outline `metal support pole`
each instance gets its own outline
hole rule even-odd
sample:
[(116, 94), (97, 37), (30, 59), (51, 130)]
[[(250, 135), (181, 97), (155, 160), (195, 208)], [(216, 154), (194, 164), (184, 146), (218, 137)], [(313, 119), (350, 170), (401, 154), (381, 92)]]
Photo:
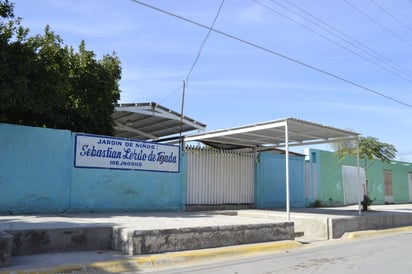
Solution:
[(360, 164), (359, 147), (359, 137), (358, 135), (356, 142), (356, 150), (357, 168), (357, 178), (359, 189), (358, 206), (358, 214), (361, 215), (362, 215), (361, 208), (361, 201), (363, 194), (363, 188), (362, 183), (360, 177)]
[(286, 205), (287, 221), (290, 222), (290, 193), (289, 170), (289, 140), (288, 127), (288, 123), (286, 120), (285, 125), (285, 154), (286, 178)]

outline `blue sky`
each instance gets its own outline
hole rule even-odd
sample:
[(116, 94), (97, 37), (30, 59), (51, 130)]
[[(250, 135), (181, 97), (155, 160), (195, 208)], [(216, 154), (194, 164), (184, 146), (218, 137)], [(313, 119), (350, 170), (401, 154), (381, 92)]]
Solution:
[[(288, 117), (292, 117), (359, 132), (365, 136), (372, 136), (397, 147), (399, 160), (412, 161), (412, 15), (412, 0), (331, 0), (327, 1), (281, 0), (225, 0), (213, 28), (252, 43), (270, 51), (263, 50), (213, 32), (209, 36), (195, 66), (188, 79), (185, 100), (185, 115), (207, 124), (209, 130), (232, 127)], [(23, 25), (31, 29), (30, 35), (42, 33), (47, 24), (62, 37), (65, 43), (77, 48), (81, 40), (85, 40), (87, 49), (94, 51), (99, 58), (104, 54), (116, 52), (122, 63), (121, 103), (142, 102), (156, 102), (177, 111), (181, 108), (182, 85), (193, 64), (208, 30), (146, 7), (129, 0), (15, 0), (15, 14), (23, 18)], [(222, 0), (143, 0), (148, 4), (208, 26), (212, 24)], [(372, 92), (342, 81), (278, 56), (274, 52), (283, 55), (367, 88)], [(374, 91), (401, 102), (397, 102), (373, 93)]]

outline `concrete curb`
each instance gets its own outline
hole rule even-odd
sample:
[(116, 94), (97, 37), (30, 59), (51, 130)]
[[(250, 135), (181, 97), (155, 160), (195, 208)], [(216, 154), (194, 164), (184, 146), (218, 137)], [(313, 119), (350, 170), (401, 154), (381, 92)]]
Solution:
[(0, 267), (7, 266), (9, 266), (11, 261), (12, 254), (13, 240), (13, 236), (3, 231), (0, 231)]
[(198, 261), (226, 256), (236, 256), (261, 252), (278, 251), (286, 250), (302, 246), (301, 242), (290, 240), (281, 241), (242, 245), (217, 248), (166, 253), (144, 256), (136, 256), (129, 259), (117, 260), (75, 265), (66, 265), (50, 267), (38, 269), (34, 268), (28, 269), (18, 269), (18, 265), (15, 270), (0, 271), (0, 274), (23, 274), (34, 273), (39, 274), (62, 273), (112, 273), (133, 272), (161, 267), (177, 265), (179, 264)]
[(370, 230), (351, 232), (346, 232), (342, 237), (343, 239), (347, 239), (352, 240), (359, 239), (381, 235), (399, 233), (412, 231), (412, 226), (408, 226), (406, 227), (392, 228), (388, 229)]

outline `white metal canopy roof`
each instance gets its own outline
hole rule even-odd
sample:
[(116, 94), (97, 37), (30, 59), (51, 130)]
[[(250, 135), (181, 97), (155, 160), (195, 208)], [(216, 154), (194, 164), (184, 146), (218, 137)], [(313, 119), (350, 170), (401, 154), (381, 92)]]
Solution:
[[(294, 118), (286, 118), (277, 120), (255, 124), (219, 130), (186, 136), (185, 142), (196, 141), (213, 144), (234, 145), (241, 147), (274, 147), (299, 146), (316, 144), (355, 139), (358, 137), (359, 133), (323, 125)], [(288, 144), (286, 144), (285, 137), (286, 129), (288, 136)]]
[(159, 140), (160, 138), (194, 130), (205, 130), (206, 125), (188, 117), (184, 116), (183, 117), (178, 113), (151, 101), (150, 103), (142, 103), (120, 104), (115, 107), (115, 112), (111, 115), (114, 123), (115, 136), (133, 139), (148, 140)]
[[(293, 118), (287, 118), (266, 122), (233, 128), (214, 131), (201, 134), (186, 136), (185, 139), (186, 142), (195, 141), (200, 141), (206, 144), (212, 144), (216, 146), (218, 144), (225, 146), (231, 145), (232, 146), (256, 148), (263, 147), (285, 147), (285, 163), (286, 207), (287, 221), (290, 221), (290, 187), (289, 164), (289, 146), (298, 146), (333, 142), (358, 139), (359, 134), (351, 131), (336, 128)], [(359, 213), (360, 211), (360, 200), (362, 190), (359, 173), (359, 157), (357, 157), (359, 193)]]

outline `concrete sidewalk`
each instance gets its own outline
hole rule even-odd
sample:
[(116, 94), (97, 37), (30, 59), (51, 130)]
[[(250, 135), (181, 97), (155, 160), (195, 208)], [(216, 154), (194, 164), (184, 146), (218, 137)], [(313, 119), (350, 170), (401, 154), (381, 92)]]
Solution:
[[(38, 271), (42, 269), (54, 269), (50, 273), (56, 271), (62, 273), (69, 269), (79, 271), (85, 268), (104, 269), (109, 261), (112, 272), (120, 272), (121, 267), (150, 267), (168, 260), (185, 260), (198, 257), (221, 256), (234, 253), (239, 254), (263, 249), (274, 250), (299, 246), (299, 242), (290, 237), (291, 232), (303, 232), (304, 236), (296, 239), (306, 241), (338, 238), (346, 232), (363, 230), (380, 229), (412, 225), (412, 204), (371, 206), (371, 211), (363, 213), (359, 216), (357, 206), (334, 208), (315, 208), (293, 209), (291, 215), (292, 227), (286, 221), (286, 213), (282, 210), (243, 210), (187, 212), (115, 213), (98, 213), (16, 216), (0, 216), (0, 230), (14, 233), (18, 240), (17, 249), (24, 254), (13, 254), (11, 266), (0, 268), (0, 273), (18, 273), (23, 270)], [(49, 251), (40, 249), (54, 241), (64, 244), (65, 236), (77, 243), (74, 250), (64, 250), (52, 249), (53, 253), (40, 254)], [(212, 235), (218, 235), (216, 245), (227, 246), (220, 252), (200, 244), (200, 248), (179, 247), (179, 242), (204, 241), (208, 244), (214, 240)], [(170, 249), (157, 252), (150, 252), (147, 246), (154, 247), (161, 242), (162, 249), (167, 241)], [(34, 247), (24, 249), (23, 240), (35, 240)], [(197, 250), (173, 253), (172, 251), (195, 249)], [(143, 251), (162, 254), (144, 255)], [(277, 238), (265, 238), (274, 234)], [(143, 249), (141, 242), (147, 242)], [(31, 231), (26, 235), (21, 231)], [(253, 243), (266, 242), (262, 244)]]
[[(110, 213), (95, 213), (51, 214), (27, 215), (0, 215), (0, 231), (10, 230), (63, 228), (86, 227), (135, 227), (141, 230), (168, 229), (197, 227), (212, 226), (224, 226), (252, 224), (262, 224), (273, 223), (272, 216), (277, 216), (280, 222), (286, 222), (286, 214), (284, 210), (278, 209), (262, 210), (258, 209), (246, 209), (242, 210), (200, 211), (166, 212)], [(300, 208), (291, 210), (291, 219), (298, 217), (313, 218), (327, 218), (334, 219), (359, 217), (358, 206), (348, 206), (346, 207), (320, 208)], [(372, 205), (370, 212), (361, 212), (362, 216), (385, 216), (389, 215), (412, 214), (412, 204), (397, 204), (395, 205)], [(260, 218), (256, 218), (252, 213), (261, 214)]]
[(56, 214), (26, 215), (20, 215), (0, 216), (0, 230), (44, 229), (49, 228), (58, 229), (62, 228), (85, 227), (104, 227), (108, 226), (115, 227), (134, 227), (143, 230), (168, 229), (213, 226), (221, 226), (236, 225), (273, 223), (273, 221), (265, 219), (259, 219), (248, 217), (237, 216), (237, 211), (204, 211), (200, 212), (152, 212), (130, 213), (90, 213)]

